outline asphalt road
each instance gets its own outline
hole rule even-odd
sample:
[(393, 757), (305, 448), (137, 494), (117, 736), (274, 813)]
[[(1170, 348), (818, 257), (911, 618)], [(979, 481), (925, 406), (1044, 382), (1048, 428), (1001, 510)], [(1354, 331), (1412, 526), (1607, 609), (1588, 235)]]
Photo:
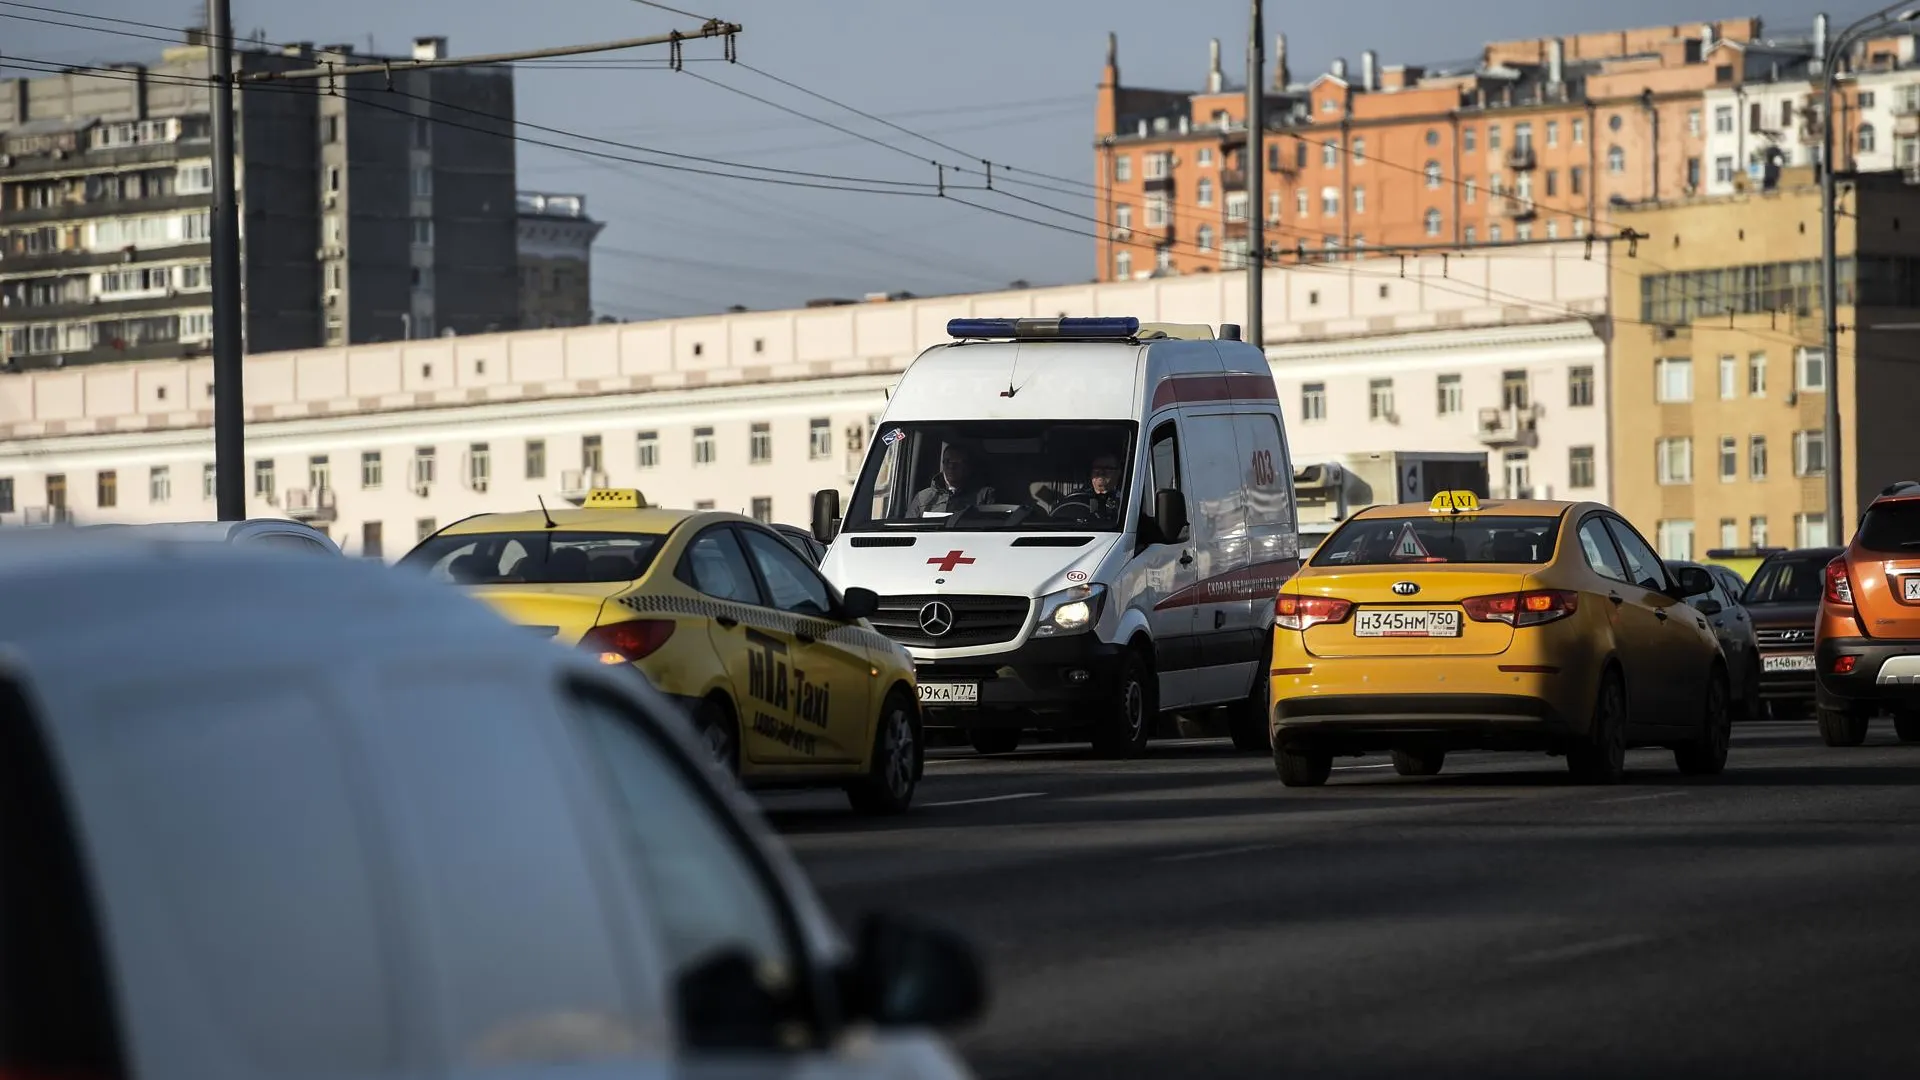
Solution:
[(1283, 789), (1266, 757), (1235, 755), (1224, 741), (1157, 742), (1143, 761), (1101, 762), (1077, 747), (1034, 747), (1000, 760), (939, 751), (908, 817), (876, 824), (853, 818), (834, 794), (770, 794), (764, 804), (841, 917), (879, 906), (915, 911), (964, 930), (984, 949), (995, 998), (989, 1016), (956, 1040), (981, 1077), (1643, 1077), (1915, 1077), (1920, 1061), (1920, 746), (1899, 746), (1882, 720), (1863, 749), (1823, 748), (1810, 721), (1739, 726), (1728, 771), (1709, 781), (1681, 778), (1667, 752), (1634, 751), (1623, 786), (1574, 786), (1559, 758), (1463, 754), (1437, 778), (1399, 778), (1381, 756), (1350, 760), (1324, 789)]

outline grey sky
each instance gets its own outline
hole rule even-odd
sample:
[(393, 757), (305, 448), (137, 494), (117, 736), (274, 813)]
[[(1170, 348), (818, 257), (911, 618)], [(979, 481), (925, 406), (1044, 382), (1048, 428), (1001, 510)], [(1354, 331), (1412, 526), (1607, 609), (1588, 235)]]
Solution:
[[(1026, 224), (936, 199), (808, 190), (671, 172), (523, 144), (518, 149), (522, 188), (586, 193), (592, 214), (606, 221), (595, 272), (595, 308), (631, 319), (719, 310), (736, 303), (755, 308), (794, 306), (807, 299), (903, 289), (922, 294), (1090, 279), (1093, 269), (1093, 202), (1066, 193), (1023, 191), (1070, 212), (1064, 215), (982, 192), (967, 196), (997, 209), (1052, 221), (1070, 232)], [(1208, 38), (1221, 37), (1231, 79), (1243, 69), (1248, 6), (1238, 0), (975, 0), (963, 5), (890, 0), (677, 0), (672, 6), (741, 23), (740, 60), (985, 158), (1084, 182), (1092, 180), (1092, 109), (1108, 30), (1118, 32), (1123, 82), (1193, 89), (1205, 78)], [(866, 121), (738, 67), (701, 62), (687, 69), (909, 150), (915, 157), (883, 149), (667, 69), (573, 65), (521, 69), (517, 94), (519, 119), (599, 138), (756, 165), (908, 181), (933, 181), (931, 158), (963, 163), (960, 156)], [(1468, 59), (1485, 40), (1756, 15), (1775, 33), (1803, 29), (1823, 7), (1783, 0), (1615, 0), (1606, 4), (1480, 0), (1284, 4), (1268, 2), (1268, 32), (1286, 31), (1295, 78), (1374, 47), (1385, 64)], [(646, 35), (697, 23), (630, 0), (550, 0), (536, 4), (484, 4), (469, 0), (233, 0), (236, 31), (278, 41), (304, 40), (404, 52), (414, 35), (443, 34), (456, 55)], [(153, 55), (158, 43), (0, 17), (0, 54), (83, 64)], [(30, 0), (44, 6), (182, 27), (197, 21), (203, 6), (180, 0)], [(1878, 5), (1837, 1), (1823, 6), (1839, 23)], [(688, 44), (687, 57), (719, 57), (718, 42)], [(660, 62), (667, 51), (657, 48), (623, 56)], [(0, 13), (83, 21), (2, 6)], [(635, 151), (593, 144), (606, 153), (639, 158)]]

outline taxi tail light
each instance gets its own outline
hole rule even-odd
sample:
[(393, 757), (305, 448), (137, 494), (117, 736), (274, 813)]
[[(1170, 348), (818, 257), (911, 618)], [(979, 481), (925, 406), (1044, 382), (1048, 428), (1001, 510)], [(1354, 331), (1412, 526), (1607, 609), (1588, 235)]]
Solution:
[(1338, 623), (1344, 621), (1351, 612), (1353, 605), (1347, 600), (1323, 597), (1291, 595), (1282, 593), (1275, 598), (1275, 625), (1285, 629), (1302, 631), (1314, 625), (1325, 623)]
[(675, 625), (671, 620), (651, 620), (643, 619), (596, 626), (582, 637), (579, 648), (597, 654), (601, 663), (612, 664), (632, 663), (650, 655), (663, 646), (673, 633)]
[(1828, 563), (1824, 572), (1824, 600), (1829, 603), (1849, 608), (1854, 607), (1854, 598), (1844, 556), (1835, 559)]
[(1467, 598), (1461, 602), (1469, 618), (1483, 622), (1502, 622), (1515, 627), (1537, 626), (1571, 616), (1578, 609), (1578, 593), (1564, 590), (1529, 590), (1524, 592), (1496, 594)]

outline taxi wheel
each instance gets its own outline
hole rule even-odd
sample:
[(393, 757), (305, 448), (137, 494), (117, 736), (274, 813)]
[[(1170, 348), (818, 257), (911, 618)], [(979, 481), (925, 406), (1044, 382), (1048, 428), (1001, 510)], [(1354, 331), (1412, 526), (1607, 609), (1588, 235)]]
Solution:
[(1422, 750), (1401, 748), (1391, 750), (1391, 760), (1396, 771), (1400, 776), (1418, 777), (1438, 775), (1442, 770), (1447, 751), (1432, 749)]
[(715, 765), (729, 775), (737, 778), (739, 774), (739, 743), (738, 730), (729, 709), (718, 700), (710, 698), (701, 702), (695, 716), (696, 732)]
[(1269, 727), (1270, 680), (1264, 668), (1257, 674), (1255, 682), (1247, 697), (1227, 707), (1227, 726), (1234, 748), (1240, 752), (1265, 752), (1271, 750), (1271, 735)]
[(1723, 771), (1727, 760), (1731, 734), (1731, 715), (1727, 692), (1727, 680), (1722, 672), (1715, 670), (1710, 676), (1701, 738), (1695, 742), (1674, 748), (1676, 763), (1682, 773), (1688, 775), (1717, 775)]
[(1582, 783), (1615, 784), (1624, 777), (1626, 712), (1624, 688), (1619, 672), (1610, 670), (1603, 676), (1587, 738), (1568, 748), (1567, 761), (1570, 770)]
[(1286, 746), (1276, 743), (1273, 752), (1276, 769), (1284, 786), (1293, 787), (1321, 787), (1329, 780), (1332, 769), (1332, 754), (1310, 751), (1300, 748)]
[(1902, 743), (1920, 743), (1920, 710), (1902, 710), (1894, 712), (1894, 723), (1897, 736)]
[(850, 803), (857, 813), (868, 815), (886, 815), (902, 813), (908, 809), (923, 769), (923, 749), (920, 724), (910, 698), (896, 690), (886, 698), (877, 723), (868, 775), (845, 789)]
[(1095, 720), (1093, 743), (1096, 754), (1103, 757), (1122, 758), (1137, 757), (1143, 752), (1158, 714), (1157, 688), (1153, 674), (1142, 654), (1136, 650), (1129, 650), (1122, 665), (1118, 687), (1113, 698), (1109, 699)]

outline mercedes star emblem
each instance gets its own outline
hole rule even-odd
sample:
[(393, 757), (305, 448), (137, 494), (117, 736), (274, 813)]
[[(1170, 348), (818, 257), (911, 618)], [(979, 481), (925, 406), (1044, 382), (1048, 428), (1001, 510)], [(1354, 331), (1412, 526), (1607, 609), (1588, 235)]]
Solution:
[(1400, 581), (1395, 583), (1390, 587), (1396, 595), (1407, 596), (1415, 594), (1420, 590), (1420, 586), (1414, 581)]
[(937, 638), (946, 634), (952, 629), (954, 622), (954, 615), (952, 610), (946, 603), (935, 601), (926, 604), (919, 610), (919, 626), (928, 636)]

